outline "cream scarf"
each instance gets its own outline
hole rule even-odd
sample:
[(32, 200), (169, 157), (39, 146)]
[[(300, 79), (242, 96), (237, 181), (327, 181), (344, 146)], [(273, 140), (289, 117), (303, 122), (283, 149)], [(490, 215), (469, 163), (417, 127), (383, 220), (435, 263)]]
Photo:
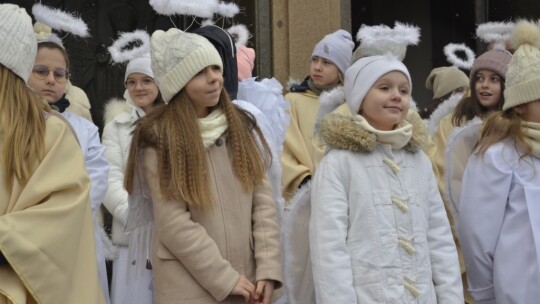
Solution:
[(411, 140), (413, 128), (411, 124), (405, 120), (401, 123), (400, 123), (396, 129), (389, 131), (383, 131), (376, 129), (368, 123), (364, 117), (360, 115), (355, 115), (355, 123), (367, 131), (376, 135), (377, 141), (382, 144), (387, 144), (391, 145), (392, 149), (401, 149)]
[(528, 143), (531, 145), (532, 149), (531, 154), (536, 157), (540, 159), (540, 123), (525, 122), (523, 125), (524, 132)]
[(216, 140), (226, 131), (228, 127), (226, 115), (224, 113), (221, 109), (216, 109), (205, 117), (198, 120), (200, 129), (201, 135), (205, 149), (213, 145)]

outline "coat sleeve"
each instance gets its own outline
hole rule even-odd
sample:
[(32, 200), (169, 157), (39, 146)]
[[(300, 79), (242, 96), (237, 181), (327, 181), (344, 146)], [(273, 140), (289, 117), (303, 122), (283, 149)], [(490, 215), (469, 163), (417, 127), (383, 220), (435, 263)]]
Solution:
[(465, 260), (470, 293), (476, 301), (488, 301), (484, 303), (495, 303), (495, 298), (493, 282), (493, 267), (494, 253), (500, 233), (503, 222), (504, 215), (513, 175), (510, 169), (503, 166), (504, 162), (495, 160), (489, 150), (483, 155), (472, 155), (467, 164), (464, 175), (460, 199), (460, 204), (458, 228)]
[(456, 248), (445, 208), (435, 181), (434, 174), (430, 169), (429, 160), (424, 156), (425, 170), (430, 174), (427, 197), (429, 205), (427, 237), (430, 255), (433, 282), (437, 299), (437, 303), (441, 304), (464, 303), (463, 286), (462, 286), (460, 265)]
[(128, 200), (128, 194), (124, 187), (124, 169), (123, 148), (120, 143), (122, 142), (119, 136), (119, 126), (117, 126), (115, 122), (109, 122), (105, 127), (103, 132), (102, 141), (105, 148), (105, 156), (109, 163), (110, 167), (108, 178), (108, 188), (103, 203), (107, 209), (113, 216), (117, 220), (123, 225), (125, 226), (127, 220)]
[(85, 157), (85, 163), (91, 183), (90, 198), (91, 207), (94, 217), (105, 197), (108, 187), (108, 182), (109, 164), (104, 154), (106, 148), (101, 144), (97, 127), (90, 123), (88, 127), (87, 149), (84, 153)]
[(262, 185), (256, 187), (254, 193), (252, 215), (252, 228), (255, 248), (256, 270), (256, 280), (271, 280), (275, 281), (274, 289), (281, 287), (283, 279), (281, 260), (280, 229), (277, 218), (277, 206), (272, 197), (272, 189), (267, 177), (264, 177)]
[(353, 284), (352, 266), (350, 260), (350, 255), (346, 244), (348, 228), (348, 217), (349, 201), (338, 166), (330, 161), (332, 153), (324, 157), (315, 174), (312, 186), (312, 208), (309, 229), (310, 248), (314, 283), (317, 303), (325, 304), (336, 303), (357, 303), (356, 295)]
[(283, 151), (281, 156), (282, 172), (283, 172), (282, 177), (283, 195), (285, 200), (289, 200), (297, 190), (304, 179), (312, 174), (311, 169), (313, 166), (312, 160), (310, 158), (310, 151), (307, 145), (312, 143), (306, 143), (303, 138), (301, 131), (300, 132), (298, 117), (294, 102), (290, 102), (291, 105), (289, 110), (290, 118), (290, 123), (285, 134), (285, 138), (283, 146)]
[(191, 215), (186, 203), (182, 201), (165, 201), (160, 192), (159, 178), (157, 172), (157, 151), (152, 148), (147, 148), (144, 153), (144, 168), (146, 176), (146, 182), (149, 188), (153, 203), (154, 213), (154, 225), (159, 243), (165, 247), (189, 271), (196, 281), (218, 301), (223, 301), (231, 292), (240, 276), (228, 261), (222, 257), (217, 245), (207, 233), (203, 226), (191, 220)]

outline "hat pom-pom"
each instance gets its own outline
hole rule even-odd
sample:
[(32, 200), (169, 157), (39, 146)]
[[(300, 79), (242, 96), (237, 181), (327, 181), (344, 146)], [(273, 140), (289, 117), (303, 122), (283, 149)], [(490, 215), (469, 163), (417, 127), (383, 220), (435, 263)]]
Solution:
[(42, 41), (48, 39), (52, 33), (52, 28), (42, 23), (38, 22), (36, 22), (33, 27), (36, 38), (38, 41)]
[(522, 20), (517, 23), (514, 29), (511, 37), (512, 45), (516, 50), (520, 45), (528, 44), (536, 48), (540, 48), (540, 29), (538, 24), (526, 20)]

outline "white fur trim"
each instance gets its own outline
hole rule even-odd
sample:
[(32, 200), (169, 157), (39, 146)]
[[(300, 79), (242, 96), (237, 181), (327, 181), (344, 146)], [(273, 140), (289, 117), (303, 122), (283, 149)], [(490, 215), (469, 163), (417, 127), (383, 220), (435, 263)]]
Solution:
[(495, 43), (499, 47), (505, 49), (504, 42), (509, 40), (513, 28), (515, 24), (512, 22), (488, 22), (478, 25), (476, 32), (476, 36), (482, 40), (487, 43)]
[(82, 37), (90, 37), (86, 23), (80, 18), (78, 18), (73, 14), (62, 11), (58, 9), (51, 8), (38, 3), (32, 6), (32, 13), (37, 21), (47, 25), (56, 30), (68, 32), (75, 35)]
[(320, 106), (316, 117), (314, 129), (314, 135), (318, 132), (319, 125), (322, 118), (332, 112), (341, 105), (345, 103), (345, 94), (343, 86), (338, 86), (333, 89), (329, 91), (325, 91), (319, 95), (319, 100)]
[(206, 19), (202, 21), (200, 27), (209, 26), (214, 26), (215, 24), (215, 22), (211, 19)]
[(293, 76), (289, 76), (286, 83), (286, 87), (289, 89), (293, 86), (298, 85), (302, 83), (302, 80), (297, 79), (292, 77)]
[[(450, 43), (444, 47), (444, 52), (448, 61), (453, 65), (459, 68), (463, 68), (469, 70), (471, 69), (474, 63), (475, 59), (475, 54), (469, 47), (462, 43), (462, 44)], [(457, 51), (463, 51), (466, 56), (466, 60), (459, 58), (456, 54)]]
[(375, 45), (381, 42), (381, 41), (390, 42), (401, 45), (414, 45), (418, 44), (420, 35), (420, 29), (415, 26), (396, 22), (393, 29), (385, 25), (370, 26), (362, 25), (356, 36), (357, 41), (365, 45)]
[[(146, 31), (140, 30), (133, 31), (135, 32), (122, 33), (118, 39), (108, 48), (108, 50), (114, 62), (119, 63), (125, 62), (141, 56), (145, 54), (150, 52), (150, 39), (149, 35)], [(131, 42), (135, 42), (136, 41), (141, 41), (140, 46), (129, 49), (122, 49), (125, 47)]]
[(112, 98), (107, 102), (105, 106), (104, 117), (104, 123), (106, 124), (109, 122), (113, 121), (114, 118), (118, 115), (122, 113), (132, 114), (131, 113), (131, 109), (130, 107), (125, 100), (117, 98)]
[(248, 41), (250, 37), (250, 33), (246, 26), (242, 24), (232, 26), (226, 30), (234, 38), (236, 47), (238, 48), (241, 46), (246, 46)]
[(149, 2), (155, 11), (162, 15), (170, 16), (177, 15), (190, 15), (199, 17), (204, 18), (212, 18), (214, 13), (218, 10), (218, 6), (219, 4), (217, 0), (150, 0)]
[(434, 135), (437, 131), (439, 127), (441, 119), (446, 116), (452, 113), (459, 102), (463, 98), (463, 94), (457, 94), (453, 93), (449, 98), (444, 101), (433, 111), (431, 115), (427, 121), (428, 129), (430, 136)]
[(216, 13), (225, 17), (232, 18), (239, 13), (240, 10), (238, 6), (233, 2), (228, 3), (224, 2), (220, 2), (217, 9)]

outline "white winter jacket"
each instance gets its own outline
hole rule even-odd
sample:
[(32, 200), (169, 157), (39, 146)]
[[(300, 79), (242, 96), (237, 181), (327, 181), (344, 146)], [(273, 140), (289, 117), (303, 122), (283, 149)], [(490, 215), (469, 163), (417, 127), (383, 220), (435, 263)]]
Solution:
[(108, 211), (113, 215), (112, 234), (112, 239), (114, 244), (119, 245), (128, 246), (129, 237), (124, 232), (124, 228), (127, 220), (128, 208), (128, 194), (124, 187), (124, 178), (125, 164), (127, 160), (132, 137), (133, 123), (140, 118), (144, 116), (144, 111), (135, 105), (131, 100), (127, 91), (124, 95), (125, 100), (112, 100), (107, 103), (105, 114), (105, 125), (102, 137), (103, 144), (106, 148), (105, 155), (110, 163), (110, 170), (108, 178), (109, 188), (104, 200), (104, 204)]
[(442, 303), (455, 304), (464, 302), (458, 257), (447, 217), (436, 183), (430, 161), (421, 150), (427, 138), (426, 129), (418, 114), (411, 111), (406, 119), (412, 126), (412, 135), (398, 148), (390, 143), (381, 144), (377, 135), (361, 127), (362, 116), (347, 117), (334, 114), (322, 120), (319, 131), (321, 138), (329, 147), (315, 174), (312, 187), (312, 209), (310, 225), (310, 247), (317, 304), (354, 303)]

